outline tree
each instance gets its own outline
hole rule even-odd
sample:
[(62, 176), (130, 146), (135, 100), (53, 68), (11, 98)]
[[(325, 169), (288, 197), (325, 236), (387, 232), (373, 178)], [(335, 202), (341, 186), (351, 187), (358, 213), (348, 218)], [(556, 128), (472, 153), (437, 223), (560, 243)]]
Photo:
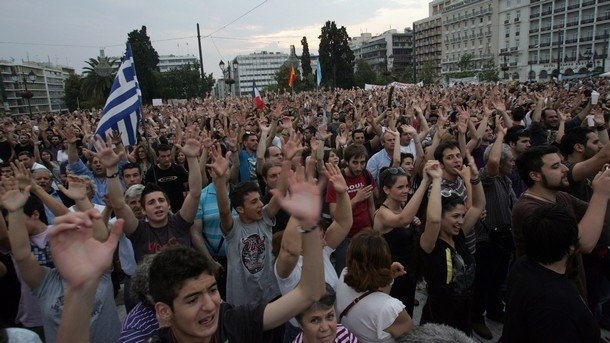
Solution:
[(370, 83), (374, 83), (376, 80), (376, 74), (367, 62), (361, 59), (357, 59), (355, 63), (356, 65), (354, 75), (354, 85), (361, 88), (364, 88), (365, 84)]
[(454, 73), (453, 77), (462, 78), (471, 77), (475, 75), (475, 72), (471, 69), (473, 69), (472, 59), (473, 55), (468, 53), (463, 55), (462, 55), (460, 59), (457, 64), (458, 67), (460, 71), (456, 73)]
[(158, 91), (160, 96), (165, 99), (189, 99), (203, 96), (202, 95), (201, 86), (201, 78), (197, 66), (193, 67), (189, 64), (162, 73), (155, 71), (156, 83), (158, 87)]
[(438, 77), (434, 63), (434, 62), (430, 61), (426, 61), (423, 65), (421, 70), (420, 73), (420, 80), (423, 81), (424, 85), (429, 85), (435, 82), (435, 81)]
[(80, 100), (86, 101), (87, 105), (82, 107), (95, 107), (99, 108), (103, 106), (108, 96), (113, 84), (116, 72), (117, 60), (102, 56), (96, 58), (92, 58), (84, 62), (88, 65), (82, 69), (84, 69), (84, 77), (81, 84), (81, 94), (84, 98)]
[(499, 81), (499, 73), (498, 69), (495, 65), (494, 59), (490, 59), (484, 64), (483, 69), (479, 75), (479, 81), (495, 82)]
[(134, 30), (128, 34), (127, 42), (131, 45), (136, 71), (142, 94), (142, 101), (145, 103), (151, 103), (152, 99), (158, 96), (155, 83), (155, 78), (153, 72), (158, 70), (157, 66), (159, 62), (159, 55), (153, 47), (147, 32), (146, 26), (142, 26), (140, 30)]
[(301, 41), (302, 47), (302, 54), (300, 58), (301, 62), (301, 68), (303, 72), (303, 88), (308, 90), (313, 88), (313, 77), (310, 77), (313, 75), (311, 65), (311, 59), (307, 39), (304, 35)]
[(80, 102), (85, 100), (81, 93), (82, 78), (75, 74), (70, 74), (68, 78), (65, 80), (64, 87), (64, 95), (63, 100), (66, 105), (70, 111), (74, 111), (80, 107)]
[(348, 44), (349, 37), (344, 26), (337, 28), (335, 22), (327, 21), (321, 30), (319, 50), (319, 59), (321, 64), (322, 74), (322, 83), (331, 87), (350, 88), (354, 85), (354, 72), (353, 74), (355, 56)]
[[(290, 65), (285, 63), (279, 68), (275, 74), (274, 79), (276, 84), (266, 87), (266, 90), (271, 91), (286, 90), (290, 90), (291, 87), (288, 85), (288, 81), (290, 73)], [(299, 74), (299, 70), (295, 68), (295, 71), (297, 75), (296, 81), (295, 79), (292, 90), (296, 91), (303, 91), (303, 83), (301, 79)]]

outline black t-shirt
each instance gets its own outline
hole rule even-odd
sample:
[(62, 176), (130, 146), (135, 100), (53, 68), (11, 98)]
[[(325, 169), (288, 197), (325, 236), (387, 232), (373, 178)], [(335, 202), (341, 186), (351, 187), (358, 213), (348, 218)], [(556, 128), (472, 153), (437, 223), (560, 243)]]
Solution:
[(455, 249), (446, 242), (438, 238), (432, 252), (428, 254), (422, 250), (422, 255), (425, 271), (425, 277), (427, 282), (428, 292), (430, 296), (446, 298), (457, 296), (469, 296), (474, 281), (475, 267), (474, 259), (467, 248), (463, 231), (461, 231), (458, 235), (454, 237)]
[[(285, 229), (290, 218), (290, 215), (282, 209), (280, 209), (275, 216), (275, 218), (276, 224), (272, 227), (272, 232), (275, 233), (279, 231), (283, 231)], [(272, 197), (271, 193), (267, 192), (261, 199), (261, 200), (265, 205), (269, 203)]]
[(3, 162), (8, 163), (12, 154), (12, 148), (11, 144), (7, 141), (0, 141), (0, 158)]
[[(220, 303), (220, 313), (217, 331), (211, 341), (213, 343), (236, 342), (246, 342), (255, 343), (269, 341), (263, 330), (263, 321), (264, 311), (267, 304), (251, 304), (239, 306), (234, 306), (227, 303)], [(169, 327), (159, 329), (155, 336), (148, 341), (153, 342), (172, 343), (176, 342)]]
[(184, 201), (184, 184), (188, 182), (188, 176), (185, 169), (175, 164), (171, 164), (169, 168), (164, 170), (159, 168), (156, 164), (153, 172), (152, 167), (146, 174), (145, 183), (155, 183), (167, 193), (170, 203), (172, 212), (176, 212), (180, 210)]
[(135, 231), (127, 236), (132, 243), (135, 257), (139, 263), (145, 255), (152, 254), (157, 252), (166, 246), (177, 244), (188, 247), (192, 246), (190, 235), (190, 228), (193, 223), (185, 221), (179, 213), (174, 214), (169, 214), (168, 223), (165, 227), (159, 228), (152, 228), (147, 221), (140, 221)]
[(600, 342), (600, 330), (595, 319), (576, 289), (565, 275), (559, 274), (523, 257), (516, 262), (508, 278), (508, 287), (506, 311), (506, 317), (500, 342)]

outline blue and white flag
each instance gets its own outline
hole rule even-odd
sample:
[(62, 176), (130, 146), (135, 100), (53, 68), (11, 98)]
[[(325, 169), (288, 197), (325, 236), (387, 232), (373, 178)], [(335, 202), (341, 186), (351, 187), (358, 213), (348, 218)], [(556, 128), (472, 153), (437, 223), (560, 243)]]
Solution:
[(96, 130), (95, 134), (100, 136), (105, 140), (106, 134), (115, 131), (120, 131), (124, 146), (137, 144), (137, 127), (141, 117), (141, 93), (137, 79), (130, 45), (127, 45), (127, 50), (115, 78), (108, 98), (103, 109), (103, 113)]
[(318, 58), (316, 66), (316, 72), (317, 86), (319, 87), (321, 83), (322, 79), (322, 73), (321, 68), (320, 59)]

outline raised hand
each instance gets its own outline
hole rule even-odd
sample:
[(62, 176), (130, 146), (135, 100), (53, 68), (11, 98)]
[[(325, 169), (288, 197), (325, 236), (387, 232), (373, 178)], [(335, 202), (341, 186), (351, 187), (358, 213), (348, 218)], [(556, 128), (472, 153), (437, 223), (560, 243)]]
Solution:
[(347, 192), (347, 185), (339, 167), (331, 163), (326, 163), (324, 167), (324, 171), (323, 172), (326, 177), (332, 184), (334, 189), (337, 194)]
[(120, 151), (118, 155), (112, 147), (111, 137), (108, 134), (105, 142), (100, 135), (96, 135), (93, 143), (97, 151), (96, 155), (100, 161), (101, 164), (106, 168), (111, 168), (117, 166), (121, 158), (125, 151)]
[(18, 182), (14, 177), (3, 177), (1, 181), (0, 190), (0, 203), (7, 211), (12, 212), (16, 211), (20, 209), (24, 206), (28, 199), (30, 195), (29, 191), (31, 186), (27, 186), (21, 190)]
[(424, 171), (430, 178), (435, 179), (441, 179), (443, 174), (443, 172), (438, 161), (434, 160), (429, 160), (424, 167)]
[(102, 218), (100, 214), (95, 208), (85, 212), (73, 212), (55, 218), (55, 223), (48, 232), (48, 237), (54, 262), (61, 276), (72, 287), (79, 287), (99, 278), (111, 265), (112, 259), (118, 240), (123, 228), (123, 219), (118, 219), (113, 226), (106, 242), (102, 243), (93, 238), (92, 231), (93, 220)]
[(277, 197), (282, 208), (296, 218), (305, 226), (311, 227), (316, 225), (320, 219), (322, 206), (321, 199), (321, 193), (319, 187), (312, 183), (301, 181), (303, 182), (296, 182), (296, 176), (293, 175), (290, 190), (290, 197), (284, 197), (278, 189), (271, 190), (274, 197)]
[(109, 132), (109, 137), (114, 144), (120, 144), (122, 141), (121, 132), (119, 131), (114, 131), (110, 133)]
[(284, 156), (285, 160), (291, 160), (298, 152), (303, 150), (305, 148), (301, 144), (301, 139), (300, 135), (296, 132), (292, 132), (289, 138), (285, 140), (282, 138), (282, 147), (281, 149)]
[(18, 188), (23, 189), (28, 186), (36, 187), (37, 185), (31, 174), (31, 171), (26, 168), (19, 160), (10, 163), (10, 166), (13, 172), (13, 176), (18, 183)]
[(89, 181), (85, 179), (72, 174), (67, 175), (68, 183), (68, 190), (62, 185), (58, 186), (62, 193), (74, 201), (83, 200), (87, 198), (87, 186)]
[(209, 164), (206, 164), (206, 167), (211, 168), (213, 172), (212, 176), (214, 179), (219, 178), (223, 178), (226, 174), (227, 169), (228, 171), (229, 165), (229, 161), (221, 155), (220, 147), (217, 143), (210, 148), (210, 155), (212, 159), (213, 163)]

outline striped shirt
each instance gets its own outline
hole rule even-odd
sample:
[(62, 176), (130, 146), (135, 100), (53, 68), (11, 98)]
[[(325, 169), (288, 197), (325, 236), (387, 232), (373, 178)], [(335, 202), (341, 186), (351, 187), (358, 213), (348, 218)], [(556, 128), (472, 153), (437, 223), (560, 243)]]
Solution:
[(139, 343), (144, 341), (155, 334), (159, 327), (154, 308), (148, 307), (141, 302), (140, 302), (127, 314), (120, 334), (119, 341), (121, 343)]
[[(345, 327), (341, 324), (338, 323), (337, 326), (336, 333), (336, 337), (334, 341), (336, 343), (357, 343), (359, 342), (357, 337), (353, 334)], [(298, 334), (298, 335), (293, 342), (294, 343), (303, 343), (303, 334), (302, 332)]]

